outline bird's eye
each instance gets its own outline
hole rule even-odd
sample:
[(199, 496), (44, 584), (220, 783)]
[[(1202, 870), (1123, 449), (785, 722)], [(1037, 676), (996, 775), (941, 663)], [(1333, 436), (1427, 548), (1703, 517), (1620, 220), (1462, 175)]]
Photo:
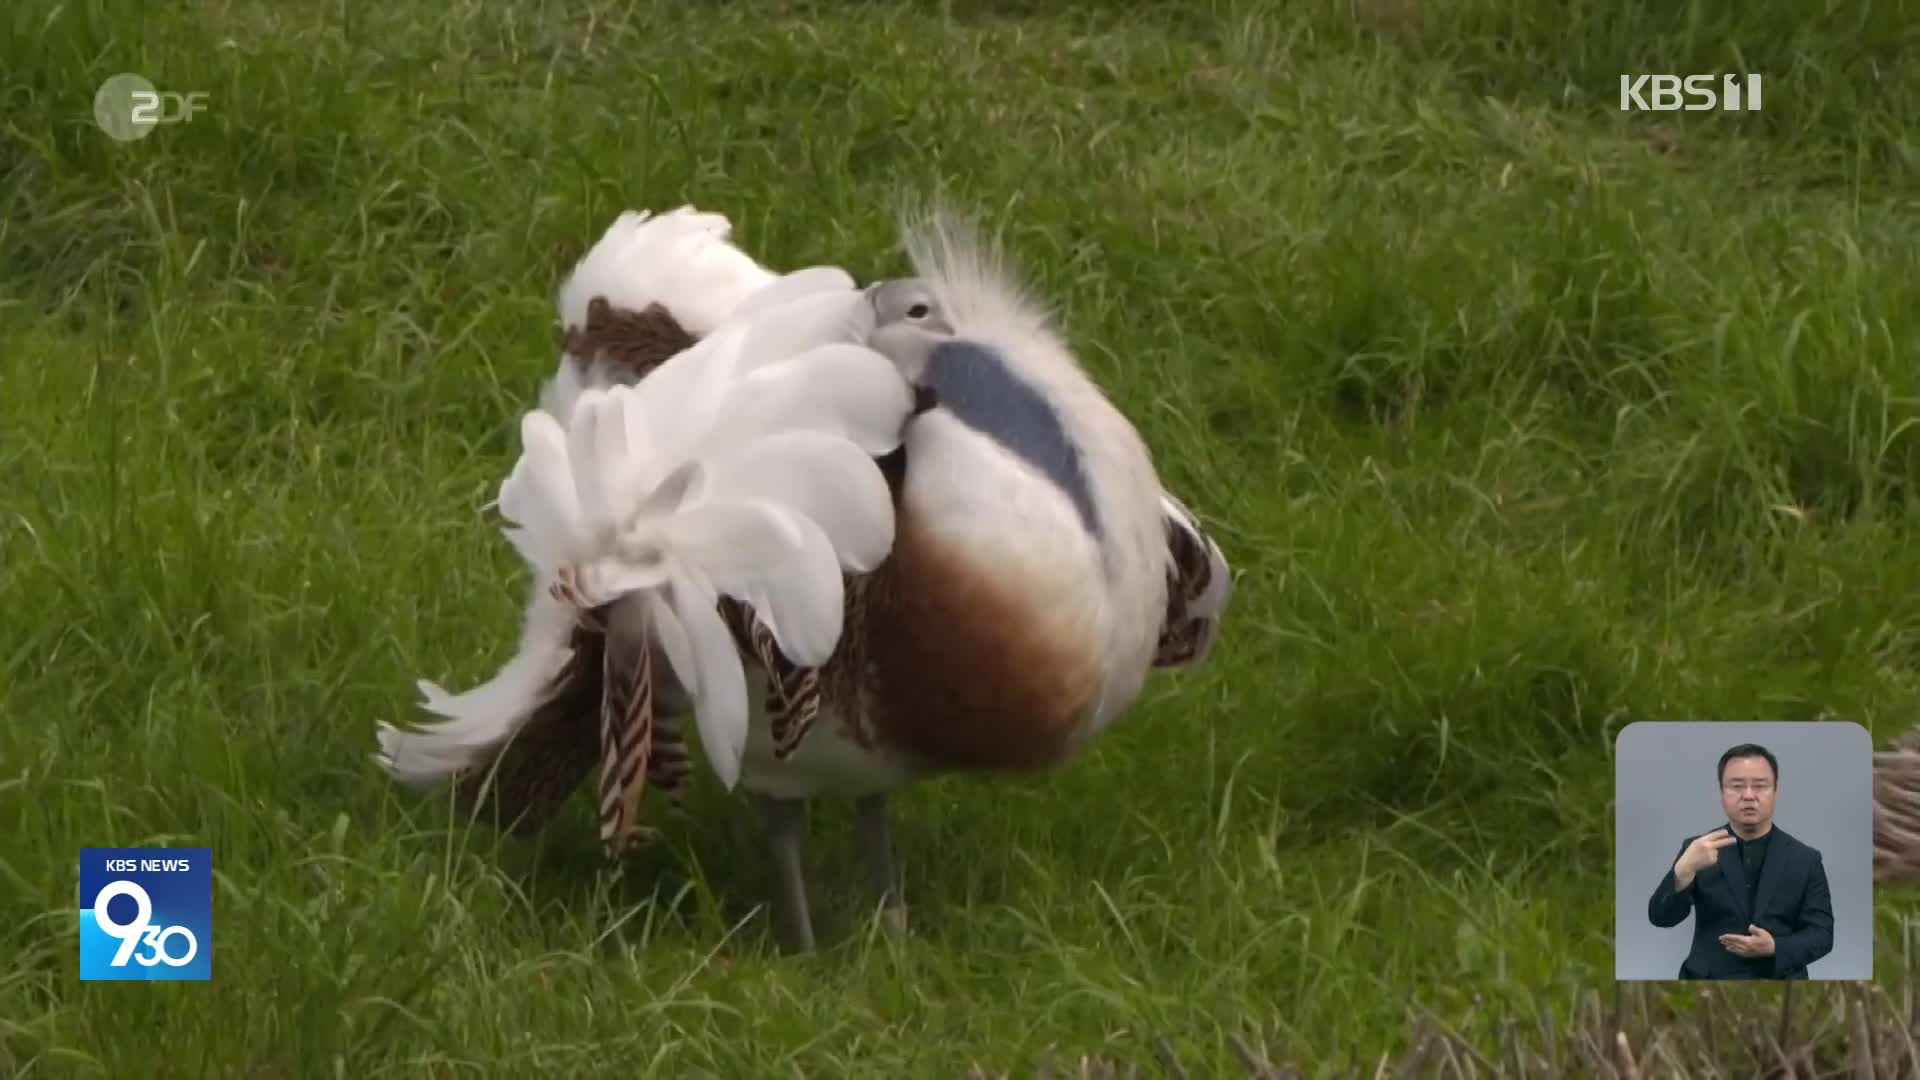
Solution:
[(917, 302), (908, 308), (907, 312), (907, 316), (912, 319), (924, 319), (929, 315), (931, 310), (929, 305), (923, 302)]

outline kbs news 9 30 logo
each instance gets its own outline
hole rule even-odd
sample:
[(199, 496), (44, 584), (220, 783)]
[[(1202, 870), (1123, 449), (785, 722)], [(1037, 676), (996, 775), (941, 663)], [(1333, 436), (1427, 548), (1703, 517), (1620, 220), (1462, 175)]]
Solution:
[(81, 980), (209, 980), (211, 975), (211, 865), (209, 848), (81, 848), (80, 859), (80, 976)]

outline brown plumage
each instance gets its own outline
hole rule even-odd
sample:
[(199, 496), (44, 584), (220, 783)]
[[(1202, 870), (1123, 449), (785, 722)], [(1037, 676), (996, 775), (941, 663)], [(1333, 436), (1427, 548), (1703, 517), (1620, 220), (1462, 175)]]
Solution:
[(563, 349), (583, 371), (598, 363), (610, 366), (624, 382), (636, 381), (677, 353), (697, 343), (697, 339), (685, 329), (658, 303), (637, 312), (616, 308), (604, 297), (596, 297), (588, 302), (585, 326), (569, 326), (562, 338)]
[(602, 698), (603, 632), (583, 622), (575, 627), (570, 643), (573, 653), (553, 683), (554, 693), (542, 702), (527, 721), (485, 761), (459, 773), (453, 785), (455, 803), (462, 813), (518, 835), (530, 835), (542, 829), (591, 772), (598, 760), (596, 721)]
[(940, 540), (921, 527), (909, 508), (901, 507), (893, 553), (867, 580), (863, 633), (868, 661), (857, 670), (862, 684), (847, 689), (870, 704), (874, 738), (929, 768), (944, 771), (1031, 770), (1052, 765), (1064, 755), (1081, 713), (1098, 690), (1098, 662), (1077, 639), (1062, 640), (1052, 627), (1028, 618), (1029, 605), (1016, 589), (950, 553)]

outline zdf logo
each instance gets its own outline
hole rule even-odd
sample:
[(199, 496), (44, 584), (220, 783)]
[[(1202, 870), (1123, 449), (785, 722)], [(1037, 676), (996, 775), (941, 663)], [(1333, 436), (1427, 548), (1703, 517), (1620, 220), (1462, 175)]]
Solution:
[(1620, 111), (1709, 111), (1717, 109), (1725, 111), (1761, 111), (1762, 77), (1758, 74), (1727, 74), (1719, 77), (1708, 75), (1647, 75), (1619, 77)]
[[(99, 891), (93, 902), (94, 924), (105, 934), (120, 941), (119, 947), (109, 962), (109, 967), (124, 968), (130, 960), (148, 968), (163, 963), (171, 967), (183, 967), (192, 962), (198, 953), (199, 943), (191, 929), (184, 925), (161, 927), (153, 925), (153, 905), (148, 893), (136, 882), (124, 879), (112, 882)], [(120, 896), (130, 897), (137, 907), (133, 919), (125, 923), (116, 922), (108, 913), (111, 900)], [(174, 937), (182, 938), (181, 955), (171, 955), (168, 943)], [(134, 955), (141, 945), (150, 951), (143, 955)]]
[(94, 120), (109, 137), (122, 142), (131, 142), (145, 137), (159, 124), (189, 122), (207, 107), (208, 95), (205, 91), (177, 92), (157, 90), (151, 82), (138, 74), (122, 73), (110, 77), (101, 84), (94, 97)]

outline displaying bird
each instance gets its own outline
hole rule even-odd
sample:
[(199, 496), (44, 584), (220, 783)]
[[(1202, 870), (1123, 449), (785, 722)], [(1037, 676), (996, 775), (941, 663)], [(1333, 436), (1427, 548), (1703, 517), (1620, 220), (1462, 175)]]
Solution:
[[(747, 725), (744, 674), (728, 618), (784, 662), (824, 663), (844, 624), (844, 572), (872, 569), (890, 548), (894, 523), (889, 491), (873, 456), (897, 448), (912, 399), (908, 386), (886, 358), (847, 342), (846, 317), (868, 310), (850, 276), (829, 267), (773, 276), (726, 243), (726, 219), (685, 210), (663, 216), (623, 214), (562, 289), (561, 312), (584, 319), (568, 342), (616, 323), (649, 359), (635, 367), (631, 354), (568, 355), (521, 426), (525, 449), (496, 502), (515, 527), (507, 533), (536, 572), (519, 650), (492, 680), (459, 696), (422, 681), (426, 708), (446, 718), (418, 733), (380, 725), (381, 766), (415, 788), (458, 773), (466, 803), (516, 806), (522, 829), (537, 826), (600, 761), (602, 837), (615, 855), (639, 836), (636, 800), (645, 777), (679, 790), (689, 769), (677, 718), (692, 704), (711, 763), (729, 788), (736, 782)], [(653, 306), (614, 321), (602, 284), (627, 299), (656, 282), (687, 294), (685, 319), (712, 334), (697, 341)], [(529, 772), (482, 775), (469, 766), (521, 733)]]
[[(1044, 312), (973, 233), (939, 216), (909, 230), (907, 252), (916, 276), (850, 293), (838, 271), (815, 267), (779, 279), (728, 243), (724, 218), (685, 210), (655, 219), (623, 217), (578, 267), (560, 296), (568, 333), (561, 369), (542, 391), (543, 408), (564, 422), (589, 386), (657, 380), (660, 365), (705, 345), (733, 312), (758, 308), (762, 294), (798, 295), (780, 332), (809, 348), (833, 341), (886, 356), (911, 396), (898, 445), (874, 450), (894, 508), (890, 549), (870, 566), (864, 547), (843, 560), (842, 629), (826, 657), (794, 654), (751, 591), (715, 601), (753, 675), (754, 696), (736, 773), (724, 761), (715, 772), (745, 787), (762, 807), (770, 857), (779, 875), (778, 935), (792, 949), (814, 941), (800, 853), (806, 802), (825, 793), (854, 799), (862, 852), (888, 927), (905, 925), (887, 818), (888, 793), (916, 779), (950, 772), (1003, 773), (1053, 768), (1071, 760), (1133, 705), (1151, 669), (1193, 666), (1210, 654), (1233, 584), (1227, 560), (1190, 511), (1161, 487), (1144, 441), (1081, 367)], [(648, 649), (617, 638), (606, 616), (543, 630), (548, 651), (564, 636), (570, 661), (478, 722), (430, 685), (427, 706), (451, 719), (421, 733), (381, 732), (388, 771), (417, 785), (457, 774), (466, 805), (524, 829), (539, 827), (600, 760), (605, 804), (609, 775), (639, 775), (678, 796), (691, 773), (678, 721), (689, 703), (676, 689), (657, 695), (652, 754), (640, 768), (594, 740), (592, 716), (620, 711), (616, 654)]]

